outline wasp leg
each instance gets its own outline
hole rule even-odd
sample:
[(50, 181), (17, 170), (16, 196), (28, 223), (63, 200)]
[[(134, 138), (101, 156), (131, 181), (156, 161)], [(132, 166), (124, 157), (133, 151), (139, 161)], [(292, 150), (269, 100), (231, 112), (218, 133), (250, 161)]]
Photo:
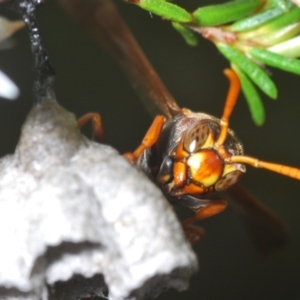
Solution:
[(227, 201), (223, 200), (211, 200), (211, 203), (197, 210), (196, 211), (194, 215), (182, 222), (183, 229), (185, 233), (187, 238), (190, 242), (192, 244), (193, 244), (200, 240), (204, 235), (204, 230), (200, 227), (193, 226), (192, 223), (212, 216), (218, 214), (224, 210), (227, 206)]
[(77, 120), (78, 125), (80, 128), (85, 125), (88, 121), (90, 121), (92, 122), (93, 132), (99, 141), (103, 142), (104, 140), (104, 133), (103, 126), (102, 122), (101, 117), (98, 113), (94, 112), (91, 112), (86, 114)]
[(129, 152), (122, 155), (128, 160), (128, 161), (132, 163), (136, 162), (144, 150), (151, 147), (157, 140), (161, 132), (162, 128), (165, 123), (166, 119), (163, 115), (157, 115), (152, 124), (148, 130), (145, 136), (142, 141), (141, 145), (133, 152)]
[(189, 241), (191, 245), (193, 245), (204, 237), (205, 234), (205, 230), (201, 227), (190, 225), (189, 226), (183, 227), (184, 232), (188, 241)]

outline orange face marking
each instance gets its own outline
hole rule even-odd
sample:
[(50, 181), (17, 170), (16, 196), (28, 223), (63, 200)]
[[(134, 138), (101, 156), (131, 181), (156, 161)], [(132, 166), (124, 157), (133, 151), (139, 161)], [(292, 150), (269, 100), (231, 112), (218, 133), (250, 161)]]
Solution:
[(208, 149), (204, 149), (192, 155), (187, 159), (187, 164), (189, 167), (191, 178), (195, 181), (207, 187), (213, 186), (221, 176), (223, 172), (224, 164), (218, 154), (213, 150)]
[(183, 162), (175, 162), (174, 165), (173, 169), (174, 181), (174, 186), (176, 187), (180, 187), (184, 185), (186, 181), (187, 177), (187, 168), (185, 163)]

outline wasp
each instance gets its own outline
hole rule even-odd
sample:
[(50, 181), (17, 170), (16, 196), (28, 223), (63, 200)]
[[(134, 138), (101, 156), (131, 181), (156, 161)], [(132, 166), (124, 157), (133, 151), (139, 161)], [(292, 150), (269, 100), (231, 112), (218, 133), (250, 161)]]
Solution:
[[(241, 178), (246, 171), (246, 165), (250, 165), (256, 168), (263, 168), (300, 180), (300, 169), (264, 161), (244, 155), (243, 145), (234, 132), (229, 127), (229, 120), (237, 100), (240, 89), (240, 80), (232, 69), (227, 69), (223, 72), (228, 77), (230, 85), (222, 116), (220, 119), (205, 113), (182, 109), (172, 118), (167, 119), (164, 115), (157, 115), (138, 148), (133, 152), (125, 153), (124, 157), (132, 163), (137, 165), (155, 184), (159, 186), (169, 201), (173, 204), (179, 204), (190, 209), (195, 212), (191, 217), (181, 223), (189, 241), (193, 244), (203, 237), (204, 231), (201, 227), (193, 226), (194, 222), (213, 216), (223, 211), (227, 206), (227, 201), (222, 199), (215, 199), (215, 194), (229, 189), (230, 193), (236, 198), (244, 198), (243, 208), (249, 211), (254, 210), (255, 216), (259, 215), (261, 219), (266, 218), (267, 222), (272, 223), (271, 233), (275, 230), (277, 235), (283, 234), (283, 225), (273, 214), (260, 204), (249, 194), (241, 188), (230, 190)], [(93, 130), (101, 141), (104, 137), (101, 119), (98, 113), (89, 113), (78, 120), (79, 127), (83, 126), (88, 120), (92, 120)]]
[[(141, 169), (160, 188), (171, 203), (182, 205), (194, 211), (194, 215), (181, 223), (189, 240), (194, 243), (202, 238), (204, 230), (193, 225), (196, 221), (205, 219), (221, 212), (227, 207), (227, 201), (220, 199), (223, 190), (230, 196), (230, 202), (236, 209), (255, 243), (263, 254), (267, 254), (285, 244), (288, 235), (284, 223), (270, 210), (248, 192), (238, 182), (246, 170), (245, 165), (268, 169), (300, 180), (300, 170), (295, 168), (266, 162), (244, 155), (243, 145), (229, 127), (229, 119), (237, 99), (240, 88), (239, 80), (233, 71), (228, 69), (225, 73), (231, 82), (223, 113), (220, 119), (204, 113), (196, 113), (178, 106), (176, 101), (167, 89), (137, 43), (130, 30), (114, 8), (109, 3), (104, 9), (98, 10), (97, 19), (94, 23), (88, 22), (84, 24), (97, 40), (113, 57), (125, 72), (135, 91), (150, 113), (157, 115), (145, 136), (140, 146), (133, 152), (124, 155), (129, 161)], [(101, 118), (97, 113), (90, 113), (79, 119), (78, 123), (81, 128), (88, 120), (92, 120), (93, 132), (103, 141), (103, 132)]]
[[(239, 79), (233, 70), (227, 68), (224, 72), (230, 81), (230, 85), (222, 116), (220, 119), (202, 112), (195, 113), (187, 109), (182, 109), (181, 113), (168, 120), (163, 116), (157, 116), (146, 134), (140, 146), (132, 153), (126, 153), (125, 156), (129, 161), (134, 162), (160, 187), (169, 201), (187, 207), (195, 212), (193, 216), (182, 222), (183, 227), (189, 240), (192, 244), (202, 238), (204, 232), (202, 228), (192, 226), (194, 222), (213, 216), (223, 211), (227, 206), (227, 201), (211, 199), (212, 195), (229, 189), (237, 183), (246, 171), (246, 165), (250, 165), (256, 168), (262, 168), (300, 180), (300, 169), (288, 166), (268, 162), (244, 155), (243, 145), (234, 132), (229, 127), (229, 119), (236, 103), (240, 89), (240, 83)], [(256, 210), (255, 214), (259, 215), (263, 211), (265, 216), (272, 222), (277, 231), (281, 226), (279, 221), (249, 194), (241, 188), (230, 190), (231, 195), (237, 197), (237, 192), (246, 199), (247, 204), (243, 206), (250, 210)]]

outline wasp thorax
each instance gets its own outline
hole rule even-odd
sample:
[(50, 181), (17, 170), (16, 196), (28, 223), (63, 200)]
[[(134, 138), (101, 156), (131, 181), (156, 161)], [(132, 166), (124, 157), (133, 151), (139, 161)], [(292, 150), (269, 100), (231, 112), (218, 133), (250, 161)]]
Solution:
[(187, 152), (192, 153), (199, 151), (206, 143), (208, 139), (211, 134), (211, 130), (207, 122), (205, 121), (200, 121), (198, 122), (197, 122), (188, 129), (185, 134), (183, 144), (184, 148)]

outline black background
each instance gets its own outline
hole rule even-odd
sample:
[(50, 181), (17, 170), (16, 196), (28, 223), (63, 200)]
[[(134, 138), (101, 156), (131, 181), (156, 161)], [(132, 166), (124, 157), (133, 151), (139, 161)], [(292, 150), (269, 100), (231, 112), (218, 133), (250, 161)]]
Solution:
[[(298, 299), (300, 279), (299, 273), (300, 267), (299, 251), (300, 247), (300, 182), (266, 171), (249, 168), (243, 179), (244, 185), (279, 215), (288, 225), (290, 232), (290, 243), (283, 251), (266, 258), (259, 256), (249, 239), (237, 216), (230, 208), (225, 212), (202, 223), (207, 232), (204, 240), (195, 247), (200, 263), (200, 271), (192, 278), (189, 290), (183, 293), (167, 292), (158, 299)], [(39, 11), (40, 26), (52, 60), (57, 69), (56, 84), (57, 98), (61, 105), (74, 112), (78, 117), (89, 111), (97, 111), (102, 114), (105, 128), (106, 142), (122, 152), (133, 150), (141, 140), (152, 120), (132, 90), (124, 75), (113, 61), (88, 35), (78, 24), (60, 9), (57, 1), (49, 0)], [(217, 52), (213, 45), (202, 39), (198, 47), (194, 48), (187, 46), (178, 34), (171, 28), (170, 24), (131, 5), (118, 1), (118, 7), (143, 49), (173, 95), (181, 106), (197, 111), (203, 111), (217, 116), (221, 115), (228, 85), (222, 71), (228, 65), (224, 58)], [(300, 105), (299, 77), (272, 69), (273, 78), (279, 88), (279, 96), (277, 102), (264, 97), (267, 119), (263, 127), (256, 127), (250, 117), (244, 97), (240, 98), (231, 120), (231, 126), (242, 140), (247, 154), (271, 161), (279, 162), (300, 167), (299, 117)], [(33, 104), (32, 89), (32, 59), (27, 31), (23, 30), (15, 36), (18, 45), (10, 51), (0, 51), (0, 68), (5, 72), (17, 83), (21, 90), (21, 97), (15, 101), (0, 100), (0, 156), (13, 152), (18, 140), (21, 125)], [(182, 0), (182, 4), (191, 11), (198, 6), (196, 1), (185, 4)], [(202, 6), (213, 1), (201, 1)], [(86, 133), (91, 136), (89, 127)], [(18, 17), (9, 13), (14, 18)]]

